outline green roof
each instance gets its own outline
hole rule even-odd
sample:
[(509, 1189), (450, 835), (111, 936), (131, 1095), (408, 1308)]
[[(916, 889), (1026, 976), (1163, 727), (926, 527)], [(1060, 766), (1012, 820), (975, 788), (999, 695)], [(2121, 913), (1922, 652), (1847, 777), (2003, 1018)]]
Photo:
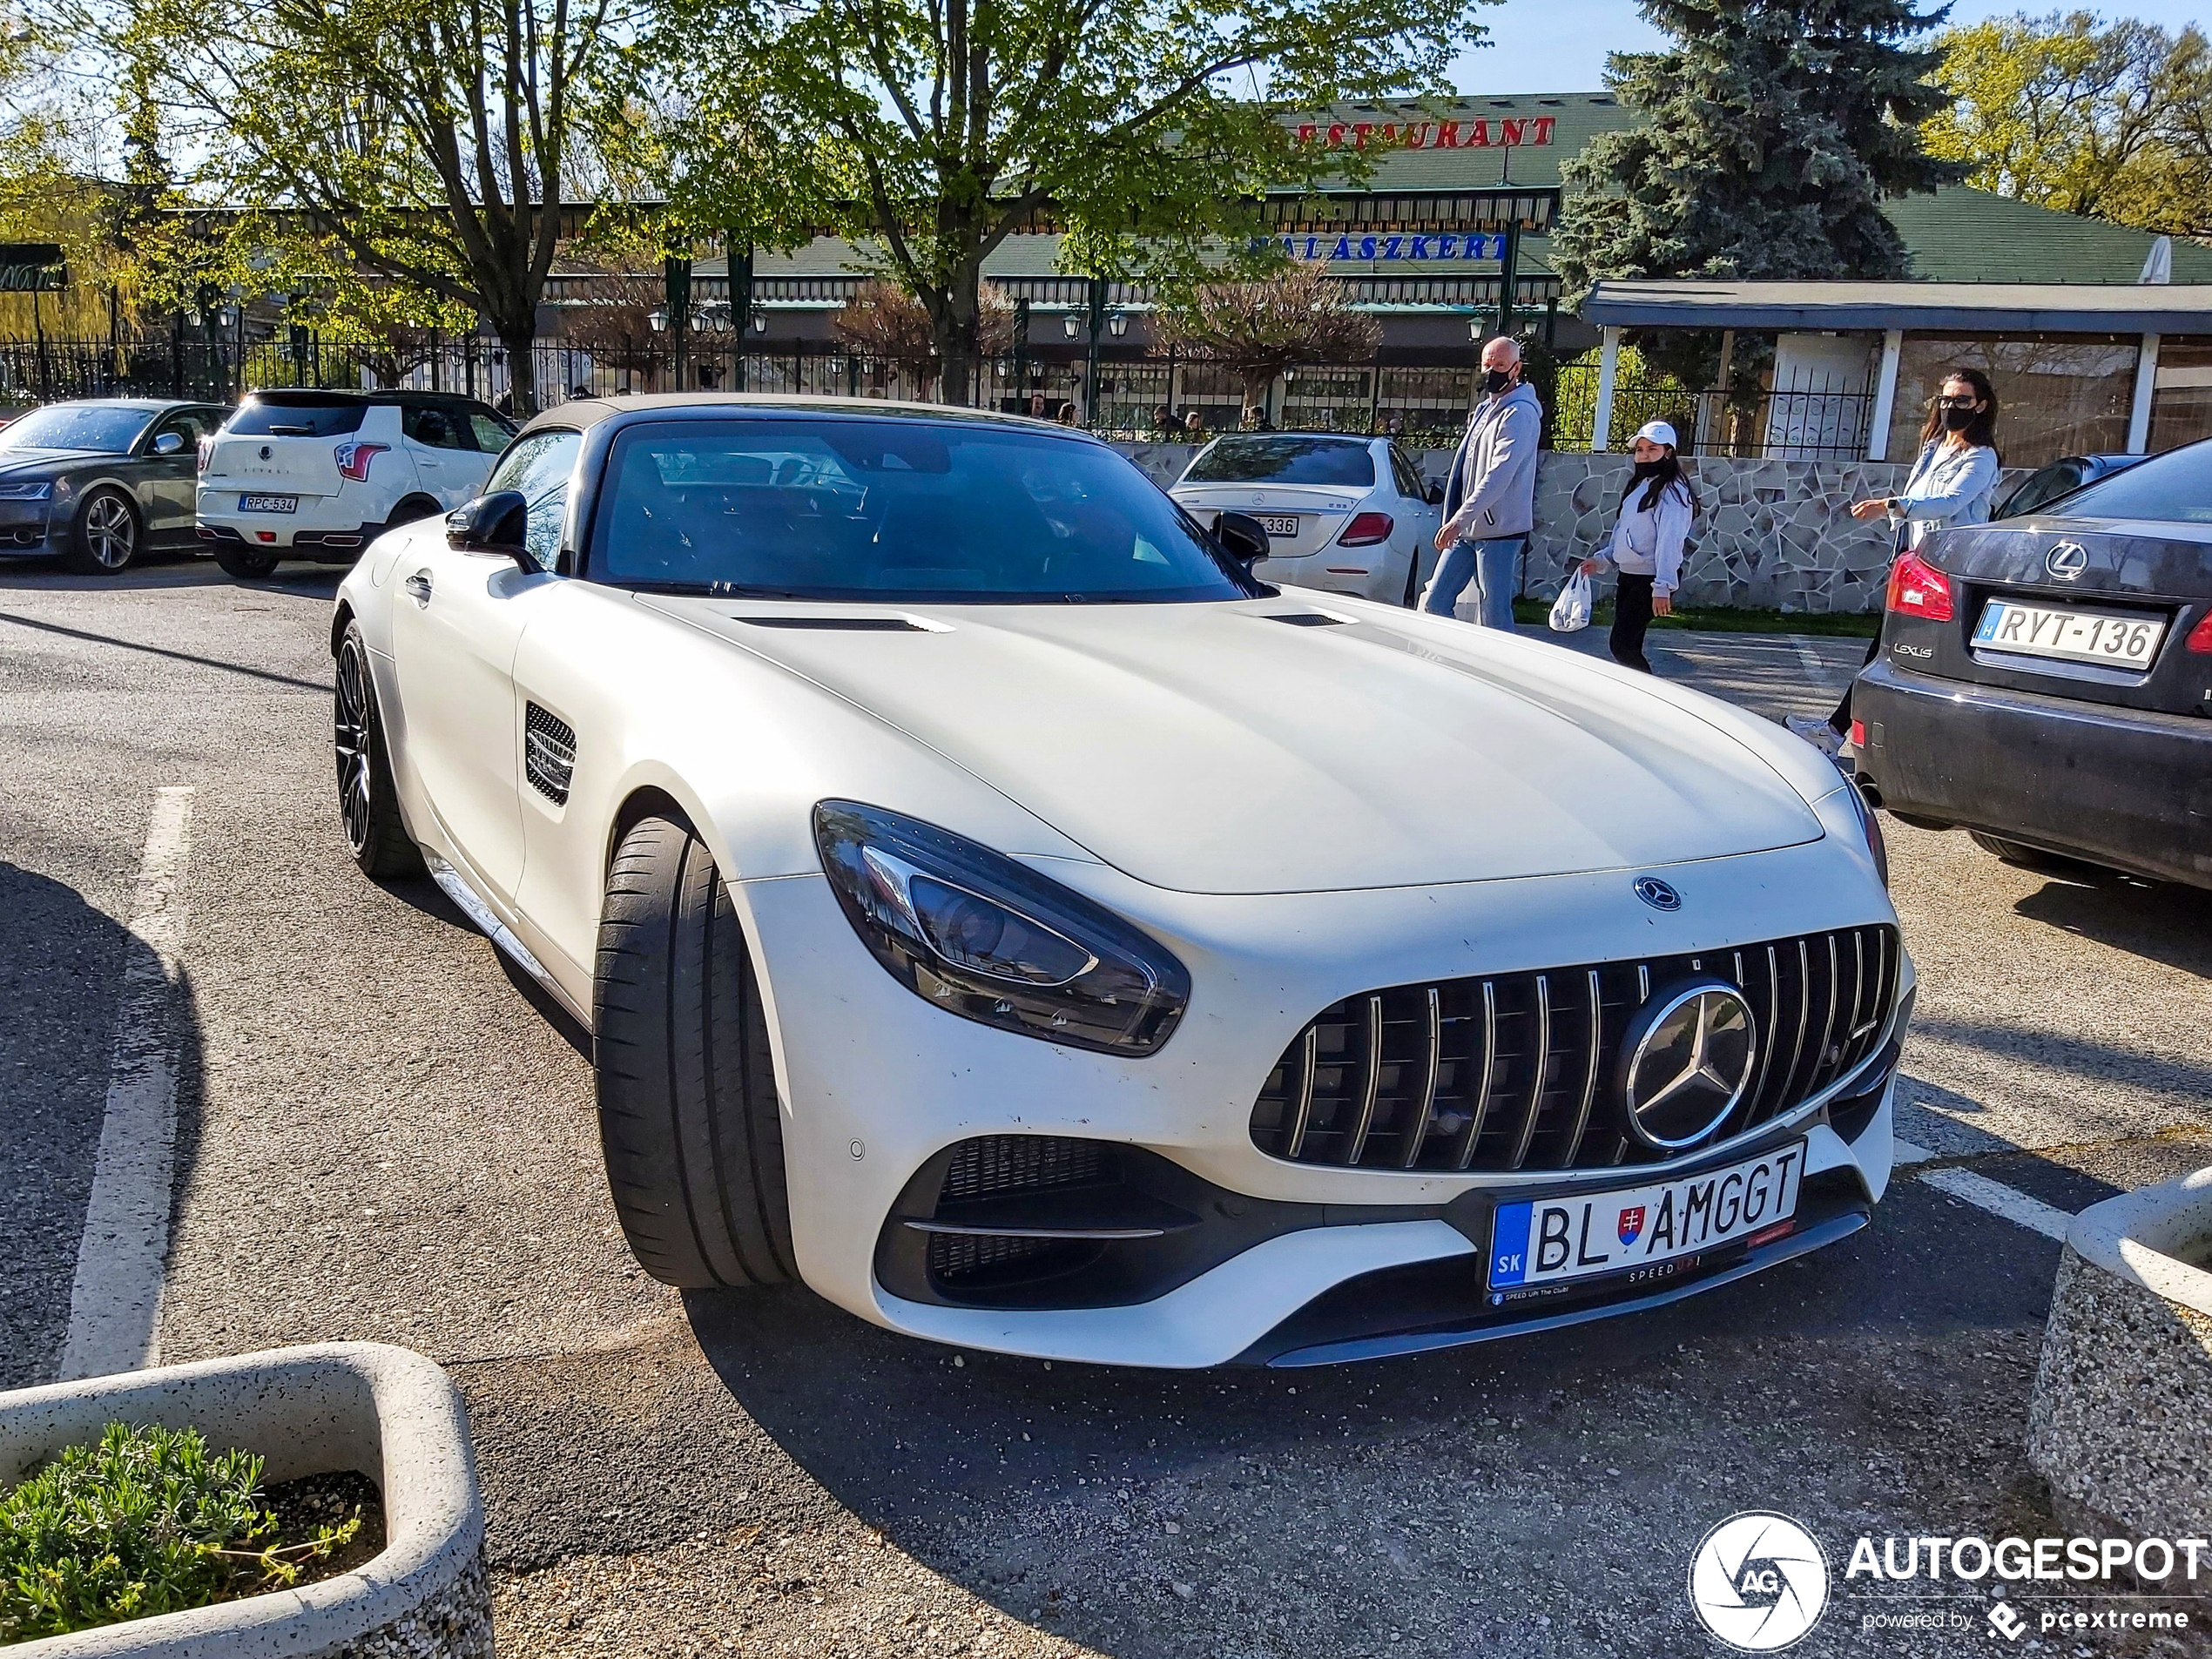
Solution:
[[(1324, 136), (1332, 126), (1343, 128), (1340, 143), (1356, 142), (1358, 123), (1367, 123), (1376, 134), (1413, 122), (1422, 147), (1391, 151), (1379, 158), (1371, 187), (1384, 190), (1467, 190), (1498, 185), (1557, 185), (1561, 163), (1597, 134), (1635, 124), (1637, 114), (1605, 92), (1342, 103), (1309, 118)], [(2132, 283), (2137, 280), (2155, 238), (2146, 233), (1964, 186), (1951, 186), (1931, 194), (1892, 199), (1883, 208), (1912, 251), (1916, 278), (1940, 281)], [(2178, 239), (2173, 247), (2173, 280), (2178, 283), (2212, 281), (2212, 248)], [(1523, 272), (1550, 271), (1545, 239), (1532, 238), (1523, 244)], [(1500, 146), (1505, 119), (1517, 120), (1524, 144), (1509, 151)], [(1446, 121), (1457, 122), (1457, 148), (1440, 145)], [(1551, 117), (1546, 144), (1534, 144), (1534, 120)], [(1485, 122), (1477, 145), (1472, 123)]]
[[(1970, 187), (1952, 185), (1930, 194), (1892, 199), (1883, 208), (1913, 253), (1914, 276), (1925, 280), (1959, 282), (2050, 282), (2134, 284), (2156, 239), (2152, 234), (2087, 217), (2061, 212)], [(2172, 247), (2172, 280), (2176, 283), (2212, 282), (2212, 249), (2177, 238)]]

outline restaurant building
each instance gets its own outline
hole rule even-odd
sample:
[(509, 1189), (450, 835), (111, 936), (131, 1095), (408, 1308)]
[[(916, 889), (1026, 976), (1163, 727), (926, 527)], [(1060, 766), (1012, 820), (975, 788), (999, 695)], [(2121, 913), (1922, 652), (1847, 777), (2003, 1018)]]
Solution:
[[(1696, 327), (1774, 341), (1759, 408), (1730, 408), (1717, 391), (1672, 394), (1606, 374), (1611, 421), (1596, 419), (1597, 368), (1562, 392), (1550, 440), (1561, 447), (1607, 447), (1613, 426), (1670, 396), (1703, 446), (1724, 453), (1804, 458), (1881, 457), (1917, 422), (1926, 381), (1951, 361), (1979, 362), (2007, 386), (2016, 459), (2101, 448), (2162, 447), (2202, 434), (2212, 398), (2212, 345), (2192, 295), (2212, 295), (2212, 249), (2175, 243), (2164, 269), (2153, 237), (1958, 185), (1885, 206), (1913, 259), (1912, 283), (1607, 285), (1575, 314), (1564, 310), (1548, 239), (1560, 209), (1560, 164), (1595, 136), (1637, 119), (1608, 92), (1469, 97), (1342, 105), (1298, 124), (1301, 137), (1375, 155), (1365, 188), (1265, 199), (1265, 226), (1291, 258), (1316, 263), (1381, 325), (1381, 345), (1371, 361), (1295, 371), (1278, 385), (1269, 413), (1280, 425), (1448, 429), (1465, 417), (1480, 341), (1500, 330), (1509, 291), (1511, 330), (1573, 355), (1649, 328)], [(1219, 425), (1238, 413), (1234, 377), (1209, 365), (1171, 363), (1153, 353), (1149, 290), (1064, 269), (1058, 236), (1013, 235), (987, 260), (983, 275), (1015, 308), (1015, 349), (986, 370), (983, 401), (1024, 407), (1039, 393), (1053, 412), (1069, 401), (1101, 425), (1140, 428), (1163, 402)], [(728, 260), (703, 249), (691, 273), (691, 302), (703, 330), (687, 377), (729, 386), (739, 368), (756, 389), (911, 393), (913, 374), (845, 357), (834, 320), (870, 273), (865, 249), (827, 237), (790, 253), (755, 251), (732, 298)], [(557, 278), (549, 321), (594, 302), (596, 278)], [(617, 389), (626, 371), (591, 365), (594, 389)]]

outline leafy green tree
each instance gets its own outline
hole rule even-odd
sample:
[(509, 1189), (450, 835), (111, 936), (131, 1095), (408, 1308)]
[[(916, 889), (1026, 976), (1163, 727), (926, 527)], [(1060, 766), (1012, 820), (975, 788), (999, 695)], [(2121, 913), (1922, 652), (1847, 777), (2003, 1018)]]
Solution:
[(862, 241), (881, 273), (919, 299), (931, 323), (945, 401), (967, 401), (978, 350), (982, 262), (1008, 236), (1046, 220), (1064, 229), (1063, 266), (1091, 275), (1198, 271), (1207, 238), (1254, 228), (1245, 200), (1267, 186), (1295, 186), (1367, 168), (1366, 158), (1298, 143), (1284, 116), (1331, 99), (1438, 88), (1451, 53), (1482, 31), (1472, 20), (1479, 0), (669, 0), (634, 53), (633, 138), (650, 152), (678, 216), (769, 240), (826, 228)]
[(538, 307), (562, 233), (559, 205), (582, 158), (591, 74), (624, 24), (613, 0), (140, 0), (122, 46), (153, 77), (176, 124), (179, 149), (203, 158), (186, 183), (193, 196), (260, 209), (260, 217), (243, 228), (264, 247), (293, 244), (312, 264), (333, 248), (359, 273), (392, 280), (486, 318), (508, 349), (511, 387), (520, 408), (535, 406), (530, 352)]
[(1163, 355), (1171, 347), (1188, 361), (1223, 364), (1239, 377), (1246, 416), (1264, 411), (1272, 382), (1284, 370), (1308, 364), (1364, 361), (1372, 356), (1380, 341), (1380, 327), (1373, 317), (1345, 303), (1342, 284), (1324, 275), (1316, 264), (1298, 264), (1264, 279), (1202, 282), (1155, 313), (1155, 352)]
[[(1636, 125), (1599, 135), (1561, 167), (1569, 196), (1553, 250), (1571, 303), (1601, 278), (1895, 278), (1908, 275), (1908, 251), (1878, 206), (1885, 197), (1932, 190), (1965, 171), (1924, 152), (1918, 128), (1947, 101), (1933, 78), (1939, 56), (1909, 44), (1939, 18), (1898, 0), (1642, 0), (1638, 10), (1677, 44), (1669, 51), (1612, 56), (1606, 82), (1623, 104), (1643, 118)], [(1678, 374), (1708, 373), (1703, 345), (1648, 340), (1646, 352)]]
[(1937, 43), (1945, 55), (1939, 78), (1953, 101), (1927, 121), (1922, 132), (1930, 152), (1969, 166), (1969, 181), (1982, 188), (2057, 209), (2184, 235), (2212, 232), (2212, 47), (2193, 24), (2177, 33), (2125, 17), (2107, 24), (2085, 10), (2060, 15), (1996, 18), (1946, 31)]

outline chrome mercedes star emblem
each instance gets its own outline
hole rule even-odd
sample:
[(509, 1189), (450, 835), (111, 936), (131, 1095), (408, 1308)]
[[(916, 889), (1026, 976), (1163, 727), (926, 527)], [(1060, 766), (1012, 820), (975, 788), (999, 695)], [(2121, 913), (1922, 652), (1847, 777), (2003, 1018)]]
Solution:
[(1632, 887), (1636, 896), (1648, 905), (1658, 910), (1671, 912), (1679, 910), (1682, 902), (1679, 894), (1668, 883), (1657, 878), (1647, 876), (1637, 879)]
[(1652, 996), (1632, 1019), (1622, 1048), (1627, 1056), (1620, 1082), (1628, 1130), (1646, 1146), (1666, 1151), (1677, 1151), (1702, 1143), (1721, 1127), (1750, 1082), (1757, 1045), (1756, 1023), (1749, 1002), (1732, 985), (1707, 977), (1665, 989)]
[(2047, 570), (2053, 577), (2069, 581), (2078, 578), (2086, 569), (2088, 559), (2087, 550), (2079, 543), (2072, 541), (2062, 541), (2053, 545), (2047, 551), (2046, 560)]

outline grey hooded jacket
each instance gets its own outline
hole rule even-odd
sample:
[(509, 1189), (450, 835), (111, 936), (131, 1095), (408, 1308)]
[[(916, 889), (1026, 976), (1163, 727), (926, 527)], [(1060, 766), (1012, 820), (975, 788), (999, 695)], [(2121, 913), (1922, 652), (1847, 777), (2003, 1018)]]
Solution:
[(1444, 518), (1455, 540), (1480, 541), (1528, 534), (1533, 528), (1533, 501), (1541, 421), (1541, 406), (1534, 389), (1523, 381), (1500, 397), (1486, 398), (1473, 415), (1446, 485)]

